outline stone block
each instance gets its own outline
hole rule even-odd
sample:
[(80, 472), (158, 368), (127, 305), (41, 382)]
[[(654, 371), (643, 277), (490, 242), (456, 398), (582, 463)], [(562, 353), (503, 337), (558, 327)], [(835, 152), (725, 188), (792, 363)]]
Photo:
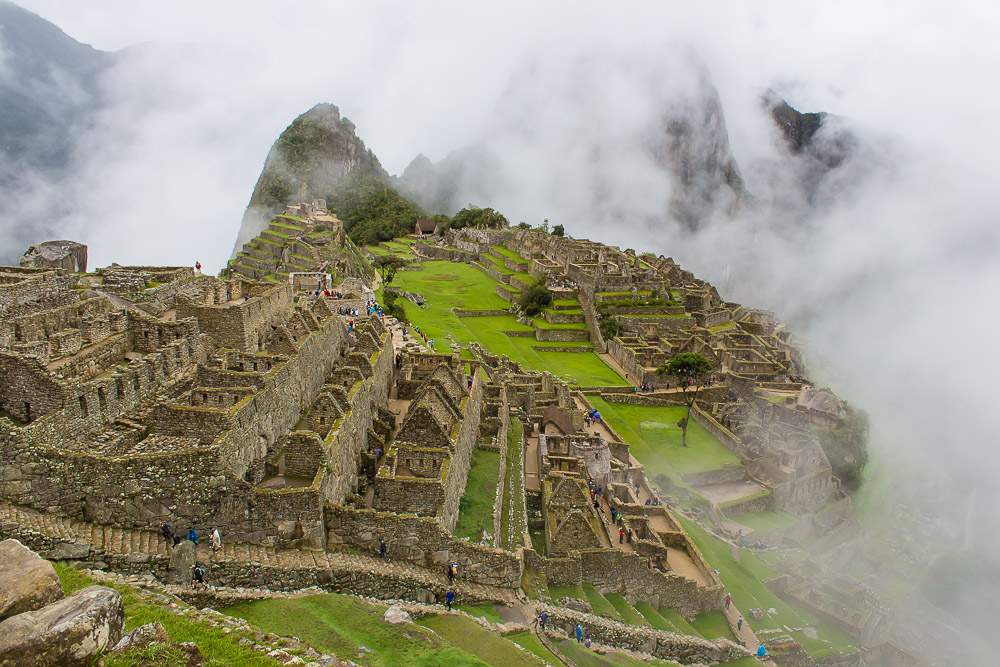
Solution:
[(166, 583), (171, 584), (189, 584), (192, 578), (192, 570), (196, 561), (196, 548), (193, 542), (184, 539), (180, 544), (172, 548), (170, 555), (170, 560), (166, 577)]
[(90, 665), (106, 647), (115, 645), (122, 636), (125, 621), (123, 601), (120, 595), (112, 589), (100, 586), (90, 586), (37, 611), (28, 611), (0, 622), (0, 664), (14, 667), (44, 665), (59, 665), (69, 667)]
[(47, 562), (16, 540), (8, 539), (0, 543), (0, 620), (39, 609), (63, 597), (62, 586), (51, 563)]

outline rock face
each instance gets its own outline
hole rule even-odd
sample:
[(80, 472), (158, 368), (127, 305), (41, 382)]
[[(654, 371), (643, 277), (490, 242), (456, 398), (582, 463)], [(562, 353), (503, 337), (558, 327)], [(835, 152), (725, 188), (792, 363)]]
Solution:
[[(714, 212), (730, 214), (742, 207), (749, 196), (730, 146), (721, 101), (704, 64), (689, 50), (666, 47), (657, 58), (645, 58), (614, 50), (530, 62), (512, 75), (479, 139), (434, 163), (419, 155), (394, 182), (400, 192), (429, 212), (452, 214), (469, 202), (496, 208), (512, 219), (526, 219), (532, 210), (558, 210), (562, 218), (602, 221), (622, 215), (662, 218), (668, 215), (683, 227), (693, 229)], [(633, 210), (635, 195), (652, 203), (641, 211)]]
[(194, 543), (188, 540), (184, 540), (179, 544), (171, 549), (170, 557), (169, 570), (166, 579), (166, 583), (171, 584), (187, 584), (191, 582), (192, 578), (192, 570), (196, 561), (196, 548)]
[(100, 586), (91, 586), (78, 591), (66, 598), (38, 610), (23, 613), (0, 622), (0, 665), (7, 667), (34, 667), (40, 665), (57, 665), (68, 667), (88, 665), (107, 647), (116, 644), (122, 636), (124, 625), (124, 608), (121, 596), (112, 589)]
[(356, 134), (354, 123), (341, 116), (338, 108), (331, 104), (318, 104), (292, 122), (282, 133), (272, 146), (266, 158), (262, 172), (255, 186), (236, 241), (234, 252), (263, 230), (274, 215), (283, 212), (286, 204), (324, 198), (349, 174), (360, 173), (372, 174), (386, 182), (389, 178), (376, 157)]
[(27, 250), (20, 258), (19, 263), (21, 267), (44, 268), (58, 268), (73, 272), (86, 272), (88, 251), (88, 247), (77, 242), (65, 240), (55, 240), (32, 245)]
[(37, 610), (63, 597), (62, 585), (52, 565), (24, 546), (18, 540), (8, 539), (0, 543), (0, 620), (26, 612)]
[(164, 627), (158, 622), (154, 622), (142, 626), (133, 630), (122, 637), (109, 652), (109, 654), (123, 653), (135, 649), (142, 648), (155, 641), (163, 643), (169, 642), (169, 637)]

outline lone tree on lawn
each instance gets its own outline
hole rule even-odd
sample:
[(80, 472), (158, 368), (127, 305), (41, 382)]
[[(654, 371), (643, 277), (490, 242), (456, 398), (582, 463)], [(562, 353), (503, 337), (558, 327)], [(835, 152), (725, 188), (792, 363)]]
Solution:
[(384, 284), (390, 284), (393, 280), (396, 273), (399, 269), (407, 265), (408, 262), (400, 256), (393, 254), (377, 256), (373, 262), (374, 267), (378, 270), (382, 277)]
[(686, 434), (692, 408), (696, 400), (698, 391), (702, 385), (706, 376), (712, 369), (710, 362), (699, 353), (680, 353), (657, 368), (656, 373), (660, 376), (670, 375), (678, 378), (687, 408), (687, 412), (684, 418), (678, 423), (682, 430), (682, 446), (687, 446), (686, 439)]

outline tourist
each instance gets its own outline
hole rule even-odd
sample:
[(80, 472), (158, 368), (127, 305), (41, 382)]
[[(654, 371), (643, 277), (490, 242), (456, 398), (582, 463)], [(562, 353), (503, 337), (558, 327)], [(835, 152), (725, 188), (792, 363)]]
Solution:
[(188, 534), (187, 539), (192, 542), (197, 546), (198, 542), (198, 537), (194, 528), (191, 527)]
[(583, 631), (582, 627), (578, 622), (575, 629), (575, 635), (578, 642), (582, 642), (583, 638)]
[(222, 547), (220, 532), (216, 526), (210, 534), (210, 543), (213, 553), (217, 553)]
[(457, 576), (457, 566), (453, 563), (448, 565), (447, 570), (447, 576), (450, 585), (454, 581)]
[(195, 268), (197, 273), (201, 273), (201, 270), (202, 266), (200, 263), (200, 261), (196, 261)]
[(169, 524), (165, 523), (161, 525), (161, 531), (164, 538), (167, 542), (169, 544), (171, 540), (172, 534), (171, 528)]
[(205, 574), (205, 570), (201, 566), (195, 565), (193, 567), (192, 588), (197, 589), (199, 585), (206, 589), (208, 588), (204, 578)]
[(633, 531), (630, 529), (627, 533), (627, 534), (626, 538), (628, 543), (632, 543), (633, 537)]
[(624, 544), (625, 534), (625, 532), (623, 528), (619, 530), (619, 538), (620, 544)]
[(539, 618), (539, 626), (544, 633), (546, 624), (548, 616), (547, 612), (543, 611)]
[(725, 596), (725, 608), (728, 609), (730, 608), (732, 599), (731, 593), (727, 592)]
[(380, 538), (379, 553), (379, 557), (383, 560), (387, 560), (387, 545), (384, 539)]
[(737, 623), (737, 631), (741, 633), (744, 622), (744, 618), (740, 615), (738, 618)]
[(173, 546), (175, 546), (179, 545), (182, 540), (180, 534), (174, 533), (173, 532), (171, 536), (172, 538)]
[(585, 647), (589, 649), (591, 645), (591, 639), (588, 637), (587, 637), (584, 642)]
[(449, 589), (446, 594), (446, 605), (448, 610), (450, 611), (452, 610), (452, 606), (454, 599), (454, 595), (453, 591)]
[(757, 649), (756, 655), (758, 658), (762, 658), (766, 657), (766, 649), (763, 643), (760, 643)]

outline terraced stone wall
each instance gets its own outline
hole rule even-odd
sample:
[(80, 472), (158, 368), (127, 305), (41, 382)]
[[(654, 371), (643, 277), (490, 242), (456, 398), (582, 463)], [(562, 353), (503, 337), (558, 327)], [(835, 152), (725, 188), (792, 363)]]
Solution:
[(379, 512), (372, 510), (355, 510), (335, 506), (326, 508), (331, 542), (342, 542), (374, 554), (381, 538), (386, 540), (390, 558), (410, 562), (442, 572), (448, 563), (458, 564), (460, 579), (507, 588), (516, 588), (520, 586), (522, 562), (518, 555), (498, 549), (486, 547), (457, 538), (444, 528), (437, 518)]

